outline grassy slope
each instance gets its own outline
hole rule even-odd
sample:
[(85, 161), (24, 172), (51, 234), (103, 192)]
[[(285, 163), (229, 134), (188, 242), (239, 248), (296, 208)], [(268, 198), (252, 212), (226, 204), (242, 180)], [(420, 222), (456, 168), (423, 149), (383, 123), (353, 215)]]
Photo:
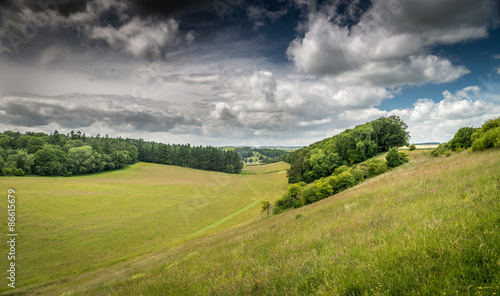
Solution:
[(174, 250), (156, 254), (134, 266), (126, 266), (118, 276), (97, 278), (90, 284), (75, 288), (76, 294), (101, 295), (113, 294), (118, 295), (297, 295), (314, 294), (337, 295), (465, 295), (479, 294), (492, 295), (500, 293), (500, 150), (477, 153), (460, 153), (447, 158), (431, 158), (423, 155), (424, 151), (410, 151), (412, 163), (365, 182), (333, 197), (298, 209), (189, 242)]
[[(17, 251), (17, 294), (34, 287), (59, 288), (65, 284), (80, 280), (80, 275), (97, 270), (112, 270), (116, 264), (139, 258), (145, 254), (166, 249), (197, 237), (222, 230), (240, 223), (260, 219), (260, 201), (273, 199), (281, 194), (287, 185), (284, 171), (268, 174), (260, 174), (245, 176), (203, 171), (170, 166), (140, 163), (124, 170), (71, 178), (13, 177), (0, 178), (0, 188), (7, 196), (7, 188), (16, 189), (17, 225), (18, 240)], [(7, 256), (0, 256), (0, 266), (8, 266)], [(0, 291), (11, 292), (4, 278)], [(7, 244), (0, 244), (0, 254), (7, 254)], [(42, 289), (35, 289), (25, 294), (44, 293)], [(6, 211), (1, 216), (7, 225)]]
[(259, 164), (245, 164), (244, 170), (241, 172), (244, 174), (266, 174), (275, 172), (284, 171), (289, 168), (289, 165), (283, 162), (276, 162), (278, 163), (265, 164), (267, 165)]

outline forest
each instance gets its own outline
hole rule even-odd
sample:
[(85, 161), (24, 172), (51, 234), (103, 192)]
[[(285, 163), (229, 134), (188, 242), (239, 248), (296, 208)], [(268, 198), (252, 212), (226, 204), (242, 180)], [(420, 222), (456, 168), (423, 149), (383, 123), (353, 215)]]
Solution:
[(68, 134), (61, 134), (56, 131), (50, 134), (30, 132), (23, 134), (19, 132), (6, 131), (0, 134), (0, 175), (10, 175), (21, 176), (26, 175), (57, 176), (69, 176), (115, 170), (140, 161), (153, 163), (179, 166), (198, 169), (239, 174), (242, 168), (242, 164), (236, 152), (208, 146), (209, 147), (157, 143), (143, 140), (115, 138), (96, 136), (88, 136), (79, 132), (72, 132)]
[(408, 145), (409, 135), (407, 131), (407, 125), (397, 116), (391, 116), (387, 117), (382, 117), (376, 120), (357, 126), (352, 129), (348, 129), (341, 133), (290, 153), (286, 160), (292, 165), (287, 173), (289, 184), (301, 182), (310, 183), (321, 178), (327, 177), (333, 174), (336, 169), (344, 165), (352, 165), (360, 163), (380, 153), (389, 151), (390, 148)]

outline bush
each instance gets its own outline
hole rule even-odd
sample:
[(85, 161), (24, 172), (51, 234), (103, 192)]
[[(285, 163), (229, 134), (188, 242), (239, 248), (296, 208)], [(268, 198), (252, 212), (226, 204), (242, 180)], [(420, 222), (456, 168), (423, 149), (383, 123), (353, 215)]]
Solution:
[(343, 165), (341, 166), (336, 169), (335, 170), (333, 174), (334, 175), (339, 175), (344, 172), (352, 170), (351, 169), (350, 167), (346, 165)]
[(449, 142), (450, 148), (453, 151), (460, 151), (464, 149), (468, 148), (472, 146), (472, 136), (476, 130), (477, 129), (475, 129), (471, 127), (463, 127), (458, 130), (453, 139)]
[(335, 193), (339, 192), (338, 187), (338, 176), (335, 176), (333, 175), (327, 178), (326, 179), (331, 186), (333, 191), (333, 193)]
[[(289, 208), (297, 208), (302, 206), (302, 201), (300, 197), (302, 189), (302, 184), (306, 184), (304, 183), (299, 183), (297, 184), (293, 184), (289, 185), (288, 190), (288, 192), (281, 198), (276, 201), (275, 206), (276, 212), (277, 211), (281, 212)], [(273, 208), (273, 213), (275, 213), (275, 211)]]
[(328, 197), (332, 195), (333, 195), (334, 192), (332, 187), (329, 183), (328, 180), (323, 179), (319, 179), (321, 180), (315, 181), (316, 191), (317, 200), (320, 200)]
[(409, 160), (408, 155), (404, 152), (403, 151), (399, 152), (397, 148), (391, 148), (386, 156), (387, 165), (389, 168), (393, 168), (405, 163), (409, 162)]
[(387, 167), (392, 168), (400, 165), (401, 164), (401, 160), (400, 155), (398, 152), (398, 149), (394, 147), (390, 149), (386, 156), (387, 166)]
[(281, 213), (285, 211), (285, 209), (281, 207), (280, 207), (278, 203), (279, 203), (281, 199), (278, 199), (276, 202), (275, 206), (273, 207), (272, 208), (272, 213), (276, 215)]
[(408, 155), (408, 154), (403, 151), (401, 151), (399, 152), (400, 156), (400, 165), (406, 163), (408, 163), (410, 161)]
[(19, 168), (13, 168), (12, 171), (13, 175), (16, 176), (23, 176), (25, 175), (25, 171)]
[(358, 166), (356, 166), (351, 172), (351, 173), (355, 179), (356, 183), (358, 183), (360, 182), (368, 176), (368, 167), (360, 165)]
[(341, 191), (347, 189), (356, 185), (356, 181), (354, 176), (351, 173), (347, 172), (343, 172), (343, 173), (337, 176), (338, 181), (337, 184), (338, 191)]
[(472, 144), (471, 146), (473, 151), (483, 150), (495, 147), (500, 147), (500, 117), (495, 118), (485, 122), (482, 127), (472, 134), (471, 138), (472, 140)]
[(317, 188), (315, 183), (309, 185), (302, 190), (301, 195), (302, 202), (304, 205), (316, 202), (318, 199), (317, 194), (316, 196)]
[(416, 150), (416, 146), (413, 144), (412, 143), (409, 147), (409, 151), (413, 151)]
[(379, 175), (388, 171), (388, 168), (384, 160), (376, 159), (371, 162), (368, 168), (368, 175), (369, 177), (373, 177)]
[(475, 139), (472, 144), (472, 151), (476, 151), (483, 150), (495, 147), (500, 147), (500, 127), (496, 127), (485, 132), (480, 132), (477, 134)]

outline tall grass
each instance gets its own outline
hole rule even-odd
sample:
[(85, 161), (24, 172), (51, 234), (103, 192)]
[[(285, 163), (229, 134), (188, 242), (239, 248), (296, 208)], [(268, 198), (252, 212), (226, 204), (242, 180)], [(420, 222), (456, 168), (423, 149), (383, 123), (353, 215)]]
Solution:
[(494, 295), (500, 293), (500, 152), (495, 150), (478, 153), (459, 153), (446, 158), (432, 159), (419, 150), (410, 152), (412, 163), (370, 180), (335, 196), (308, 206), (186, 243), (178, 249), (155, 255), (155, 263), (146, 262), (127, 274), (79, 288), (78, 293), (93, 295), (364, 295)]

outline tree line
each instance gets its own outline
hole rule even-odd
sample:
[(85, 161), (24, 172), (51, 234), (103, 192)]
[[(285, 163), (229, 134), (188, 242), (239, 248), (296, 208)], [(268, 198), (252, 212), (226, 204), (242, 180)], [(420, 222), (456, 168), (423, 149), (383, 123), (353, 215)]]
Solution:
[(45, 176), (67, 176), (101, 172), (119, 169), (139, 161), (162, 164), (173, 165), (191, 168), (237, 174), (241, 172), (242, 164), (236, 152), (208, 146), (208, 147), (172, 144), (166, 144), (134, 139), (113, 138), (97, 136), (87, 136), (79, 132), (72, 132), (68, 134), (61, 134), (56, 131), (50, 134), (29, 132), (22, 134), (18, 132), (6, 131), (0, 134), (0, 175), (12, 175), (21, 176), (31, 174)]
[(294, 151), (289, 154), (285, 161), (289, 162), (291, 166), (287, 173), (288, 180), (289, 184), (302, 182), (309, 183), (330, 176), (338, 168), (344, 165), (352, 165), (360, 163), (380, 153), (389, 151), (390, 148), (408, 145), (409, 135), (407, 131), (407, 125), (397, 116), (391, 116), (387, 117), (382, 117), (376, 120), (357, 126), (353, 129), (348, 129), (339, 134)]
[(251, 158), (259, 154), (258, 160), (259, 162), (268, 163), (272, 163), (282, 161), (285, 159), (289, 152), (284, 150), (273, 148), (264, 148), (242, 147), (238, 147), (233, 149), (239, 155), (241, 159), (246, 160), (252, 160), (248, 158)]

